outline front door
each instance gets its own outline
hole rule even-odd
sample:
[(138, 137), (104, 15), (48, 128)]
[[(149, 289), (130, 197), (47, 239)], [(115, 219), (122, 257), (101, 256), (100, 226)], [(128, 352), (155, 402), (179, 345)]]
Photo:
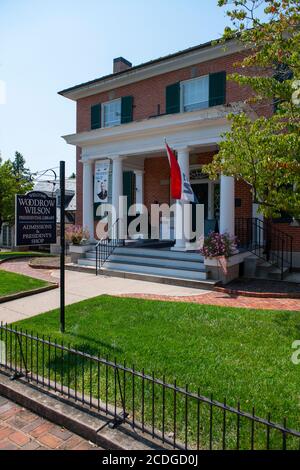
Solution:
[[(218, 185), (211, 182), (205, 182), (199, 183), (192, 184), (192, 188), (198, 200), (198, 203), (204, 205), (204, 225), (205, 237), (211, 231), (216, 230), (217, 226), (217, 222), (218, 216), (217, 212), (219, 195)], [(196, 222), (195, 218), (196, 214), (196, 207), (193, 203), (192, 215), (193, 213), (193, 219), (192, 226), (194, 232), (196, 229)]]

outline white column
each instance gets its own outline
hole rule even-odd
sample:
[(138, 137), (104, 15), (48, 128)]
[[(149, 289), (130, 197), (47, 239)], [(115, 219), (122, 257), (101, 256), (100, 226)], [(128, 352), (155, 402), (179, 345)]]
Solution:
[(224, 233), (226, 232), (234, 236), (235, 230), (235, 193), (234, 188), (235, 182), (233, 177), (221, 175), (220, 190), (220, 233)]
[(93, 186), (93, 169), (91, 161), (83, 162), (83, 222), (83, 226), (89, 230), (90, 237), (90, 241), (94, 241), (94, 209)]
[(142, 208), (144, 201), (144, 197), (143, 192), (144, 192), (143, 188), (144, 178), (144, 171), (142, 170), (134, 170), (135, 177), (136, 197), (136, 205), (138, 205), (137, 209), (141, 214), (142, 212)]
[(116, 156), (111, 158), (113, 163), (112, 166), (112, 204), (115, 211), (114, 211), (112, 219), (112, 225), (119, 218), (120, 200), (120, 196), (123, 196), (123, 157)]
[[(184, 205), (189, 203), (182, 201), (176, 200), (175, 227), (175, 235), (176, 241), (173, 250), (186, 251), (188, 248), (189, 242), (184, 234), (184, 222), (186, 227), (190, 226), (190, 221), (189, 217), (183, 218), (184, 209)], [(183, 148), (178, 148), (177, 151), (178, 162), (182, 172), (183, 172), (189, 181), (189, 150), (187, 146)]]

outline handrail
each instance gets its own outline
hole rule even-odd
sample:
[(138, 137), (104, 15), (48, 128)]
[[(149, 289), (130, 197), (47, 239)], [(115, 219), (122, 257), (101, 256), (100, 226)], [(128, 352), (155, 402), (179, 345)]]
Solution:
[(235, 232), (241, 246), (254, 254), (260, 258), (279, 268), (282, 280), (287, 267), (290, 272), (292, 271), (293, 241), (293, 237), (290, 235), (280, 230), (267, 220), (262, 220), (255, 218), (235, 218)]
[(103, 236), (96, 245), (95, 250), (96, 248), (96, 275), (113, 252), (116, 247), (124, 244), (124, 239), (119, 239), (119, 225), (120, 219), (118, 218), (112, 225), (104, 238)]

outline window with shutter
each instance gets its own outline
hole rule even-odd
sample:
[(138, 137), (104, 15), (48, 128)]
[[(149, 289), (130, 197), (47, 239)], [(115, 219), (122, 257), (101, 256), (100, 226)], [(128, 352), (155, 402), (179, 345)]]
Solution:
[(209, 75), (209, 107), (214, 106), (221, 105), (226, 103), (226, 73), (227, 72), (223, 71), (222, 72), (214, 73)]
[(133, 96), (126, 96), (121, 98), (121, 123), (128, 123), (133, 121)]
[(166, 114), (169, 114), (176, 113), (180, 112), (180, 82), (173, 84), (166, 87)]
[(117, 99), (102, 104), (102, 123), (103, 127), (112, 127), (118, 125), (120, 125), (121, 121), (121, 99)]
[(99, 104), (91, 106), (91, 129), (96, 129), (101, 127), (101, 104)]
[(209, 75), (205, 76), (194, 79), (181, 82), (182, 100), (182, 110), (183, 112), (199, 110), (208, 107), (209, 97)]

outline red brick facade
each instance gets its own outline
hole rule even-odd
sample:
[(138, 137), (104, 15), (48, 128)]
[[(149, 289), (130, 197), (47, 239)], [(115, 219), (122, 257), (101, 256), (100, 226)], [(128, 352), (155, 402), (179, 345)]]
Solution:
[[(92, 105), (101, 103), (129, 95), (133, 96), (133, 120), (137, 121), (145, 119), (157, 114), (160, 108), (160, 114), (165, 114), (165, 98), (166, 86), (181, 81), (215, 72), (226, 71), (228, 74), (239, 70), (233, 65), (244, 57), (244, 53), (236, 53), (227, 56), (166, 73), (105, 92), (82, 98), (77, 100), (77, 133), (90, 130), (90, 111)], [(170, 203), (169, 170), (166, 155), (159, 157), (146, 157), (145, 162), (144, 193), (144, 202), (148, 207), (155, 201), (162, 203)], [(244, 182), (235, 182), (235, 198), (241, 201), (235, 209), (236, 217), (252, 217), (252, 201), (250, 188)], [(240, 86), (234, 82), (227, 80), (226, 89), (226, 100), (227, 104), (234, 102), (246, 100), (250, 94), (249, 88)], [(78, 147), (77, 152), (77, 211), (76, 220), (77, 224), (82, 224), (82, 165), (80, 161), (81, 151)], [(284, 224), (277, 224), (278, 228), (294, 236), (294, 251), (300, 251), (300, 229)], [(209, 162), (213, 154), (200, 154), (190, 156), (190, 164), (201, 164)], [(259, 114), (270, 114), (271, 106), (267, 104), (257, 110)]]
[[(125, 96), (132, 95), (134, 98), (133, 120), (135, 121), (148, 118), (157, 114), (157, 108), (159, 104), (161, 114), (165, 114), (165, 92), (166, 86), (176, 82), (181, 81), (216, 72), (225, 71), (229, 74), (238, 71), (233, 65), (245, 56), (240, 52), (230, 55), (185, 68), (160, 75), (124, 86), (110, 91), (82, 98), (77, 101), (77, 132), (81, 132), (90, 130), (90, 107), (95, 104), (102, 103), (107, 101)], [(227, 103), (238, 101), (242, 101), (249, 97), (249, 90), (246, 86), (242, 88), (237, 84), (229, 80), (227, 83), (226, 98)]]

